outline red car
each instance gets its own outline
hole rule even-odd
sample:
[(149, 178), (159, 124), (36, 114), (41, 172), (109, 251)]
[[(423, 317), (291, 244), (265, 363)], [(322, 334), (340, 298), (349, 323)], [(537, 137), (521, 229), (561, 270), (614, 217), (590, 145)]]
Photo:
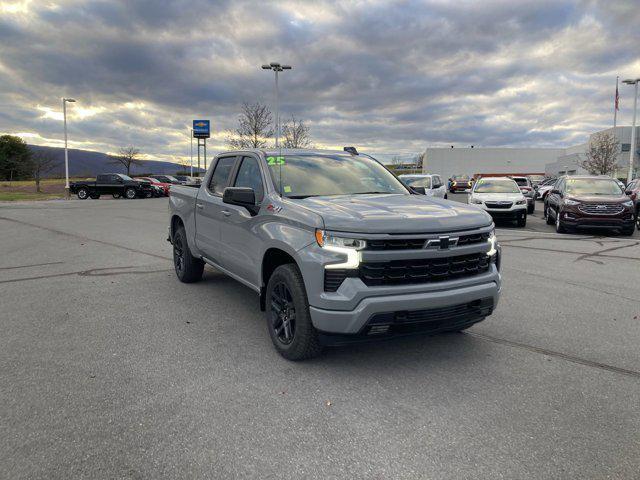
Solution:
[(473, 185), (472, 179), (468, 176), (464, 175), (453, 175), (449, 180), (449, 192), (454, 193), (471, 189)]
[(140, 180), (144, 180), (148, 181), (153, 185), (160, 187), (163, 191), (165, 196), (169, 196), (169, 192), (171, 185), (172, 184), (162, 182), (152, 177), (138, 177), (135, 179)]

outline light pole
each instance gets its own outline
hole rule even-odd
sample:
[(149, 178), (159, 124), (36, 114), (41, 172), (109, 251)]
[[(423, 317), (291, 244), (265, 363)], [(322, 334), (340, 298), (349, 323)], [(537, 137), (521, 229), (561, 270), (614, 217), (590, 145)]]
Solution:
[(278, 63), (273, 62), (267, 65), (262, 65), (262, 69), (269, 70), (273, 70), (275, 73), (275, 92), (276, 128), (276, 136), (275, 143), (276, 149), (279, 145), (280, 128), (279, 107), (279, 102), (278, 79), (278, 73), (284, 70), (289, 70), (293, 68), (288, 65), (282, 65)]
[(69, 174), (68, 156), (67, 139), (67, 127), (66, 104), (67, 102), (72, 103), (76, 102), (76, 100), (72, 98), (63, 98), (62, 101), (63, 107), (64, 129), (64, 142), (65, 164), (65, 195), (66, 199), (70, 199), (70, 195)]
[(640, 81), (640, 77), (635, 79), (627, 79), (622, 82), (626, 84), (635, 86), (634, 91), (633, 117), (631, 137), (630, 153), (629, 164), (629, 168), (628, 172), (627, 183), (631, 181), (633, 176), (634, 157), (636, 148), (636, 121), (638, 89), (638, 82)]
[(190, 139), (190, 176), (193, 177), (193, 129), (190, 129), (191, 138)]

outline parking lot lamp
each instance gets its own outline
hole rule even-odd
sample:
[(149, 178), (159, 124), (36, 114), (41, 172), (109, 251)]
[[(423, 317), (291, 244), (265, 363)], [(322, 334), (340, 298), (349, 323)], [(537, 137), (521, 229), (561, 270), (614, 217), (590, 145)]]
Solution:
[(72, 98), (62, 98), (63, 109), (64, 129), (64, 145), (65, 167), (65, 198), (69, 200), (70, 196), (69, 173), (68, 157), (67, 136), (67, 127), (66, 104), (67, 102), (72, 103), (77, 101)]
[(640, 77), (635, 79), (627, 79), (622, 82), (626, 84), (635, 86), (634, 91), (633, 116), (631, 137), (630, 154), (629, 163), (629, 167), (627, 179), (627, 183), (631, 181), (633, 177), (634, 157), (636, 149), (636, 118), (637, 108), (638, 86), (638, 82), (640, 81)]
[(276, 132), (275, 143), (276, 149), (279, 145), (280, 128), (279, 107), (279, 102), (278, 79), (278, 73), (284, 70), (289, 70), (293, 68), (288, 65), (283, 65), (273, 62), (267, 65), (262, 65), (262, 69), (269, 70), (273, 70), (275, 73), (275, 105), (276, 127)]

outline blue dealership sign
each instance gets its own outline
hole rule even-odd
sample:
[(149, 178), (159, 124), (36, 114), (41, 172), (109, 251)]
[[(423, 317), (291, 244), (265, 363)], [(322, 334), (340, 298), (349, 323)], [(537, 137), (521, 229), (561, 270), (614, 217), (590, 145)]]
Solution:
[(193, 120), (193, 134), (194, 138), (210, 138), (210, 120)]

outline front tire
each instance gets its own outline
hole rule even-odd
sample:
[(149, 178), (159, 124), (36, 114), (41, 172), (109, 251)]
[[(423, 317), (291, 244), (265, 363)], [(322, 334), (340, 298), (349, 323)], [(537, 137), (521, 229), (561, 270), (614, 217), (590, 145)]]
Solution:
[(527, 216), (527, 215), (523, 213), (517, 219), (517, 226), (521, 228), (526, 226)]
[(550, 208), (545, 205), (544, 208), (544, 217), (547, 225), (553, 225), (553, 220), (550, 216), (549, 211), (550, 213)]
[(85, 188), (80, 188), (77, 193), (77, 197), (82, 200), (88, 199), (90, 195), (88, 190)]
[(133, 188), (127, 188), (124, 193), (124, 194), (127, 199), (135, 199), (137, 195), (136, 192), (137, 191)]
[(266, 295), (267, 306), (266, 311), (268, 330), (275, 348), (282, 357), (294, 361), (312, 358), (320, 354), (322, 350), (317, 330), (313, 326), (310, 315), (307, 296), (301, 273), (295, 264), (287, 264), (277, 267), (271, 276), (267, 284)]
[(621, 235), (626, 236), (632, 236), (634, 233), (636, 228), (635, 224), (633, 227), (629, 228), (625, 228), (621, 229)]
[(561, 215), (560, 210), (556, 211), (556, 218), (555, 222), (556, 230), (557, 233), (565, 233), (566, 229), (562, 221), (561, 220)]
[(193, 283), (201, 280), (205, 263), (192, 255), (188, 246), (186, 234), (184, 227), (179, 226), (173, 236), (173, 251), (174, 269), (179, 280), (184, 283)]

